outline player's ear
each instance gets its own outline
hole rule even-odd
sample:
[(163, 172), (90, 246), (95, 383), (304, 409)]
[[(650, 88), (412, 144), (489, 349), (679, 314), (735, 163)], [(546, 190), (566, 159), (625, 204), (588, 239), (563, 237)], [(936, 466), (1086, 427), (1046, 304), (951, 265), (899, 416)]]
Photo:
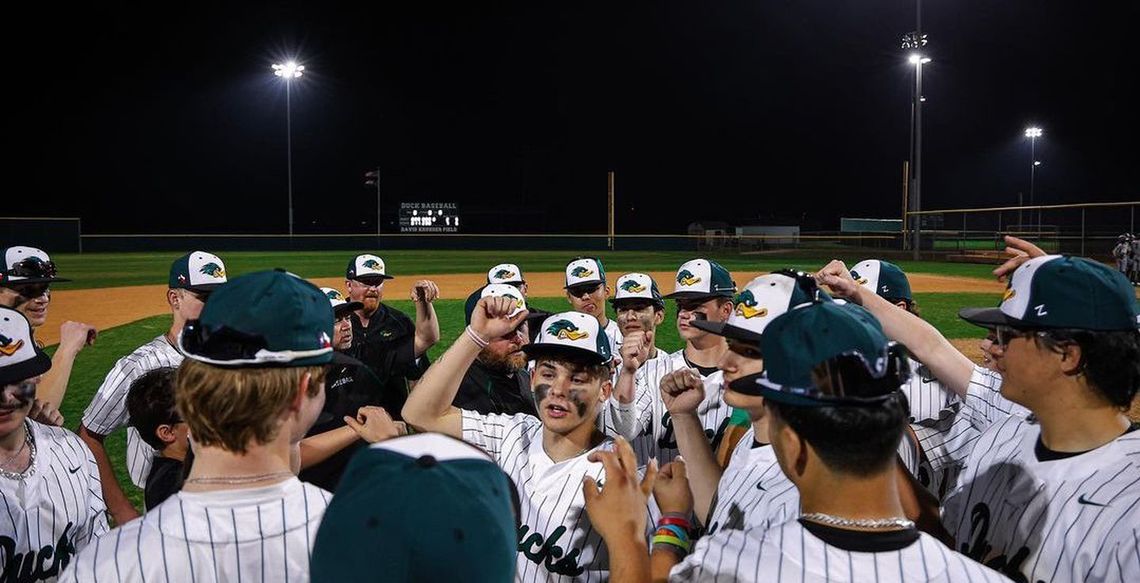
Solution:
[(305, 400), (308, 394), (309, 384), (311, 381), (311, 374), (308, 372), (304, 372), (299, 379), (297, 389), (290, 403), (289, 408), (290, 412), (296, 412), (300, 411)]
[(161, 424), (156, 427), (155, 432), (160, 441), (167, 445), (174, 443), (177, 437), (172, 424)]
[(661, 325), (664, 321), (665, 316), (665, 312), (662, 308), (661, 310), (655, 309), (653, 319), (655, 326)]
[(1082, 354), (1081, 347), (1075, 342), (1070, 342), (1060, 345), (1057, 349), (1060, 353), (1061, 357), (1061, 361), (1060, 365), (1063, 373), (1068, 376), (1076, 376), (1083, 372)]
[(176, 310), (179, 308), (181, 297), (177, 289), (168, 289), (167, 294), (167, 300), (172, 309)]
[(611, 397), (613, 387), (612, 378), (613, 377), (607, 376), (602, 379), (600, 390), (599, 402), (605, 402)]

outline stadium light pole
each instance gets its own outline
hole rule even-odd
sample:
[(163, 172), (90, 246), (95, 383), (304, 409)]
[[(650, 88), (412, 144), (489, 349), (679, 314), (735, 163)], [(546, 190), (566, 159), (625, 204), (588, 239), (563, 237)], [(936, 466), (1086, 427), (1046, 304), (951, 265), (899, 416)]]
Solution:
[[(908, 57), (908, 63), (914, 67), (915, 73), (915, 85), (912, 103), (912, 161), (912, 196), (914, 213), (921, 211), (922, 131), (922, 105), (925, 100), (922, 91), (922, 69), (924, 65), (930, 63), (931, 59), (918, 52), (912, 52)], [(912, 229), (913, 235), (913, 257), (916, 261), (919, 257), (921, 236), (921, 215), (915, 215)], [(925, 38), (921, 38), (921, 44), (925, 45)]]
[(289, 61), (283, 64), (277, 63), (271, 65), (275, 75), (285, 80), (287, 103), (287, 171), (288, 193), (288, 224), (290, 238), (294, 235), (293, 191), (292, 182), (291, 147), (291, 84), (293, 80), (302, 77), (305, 67), (293, 61)]

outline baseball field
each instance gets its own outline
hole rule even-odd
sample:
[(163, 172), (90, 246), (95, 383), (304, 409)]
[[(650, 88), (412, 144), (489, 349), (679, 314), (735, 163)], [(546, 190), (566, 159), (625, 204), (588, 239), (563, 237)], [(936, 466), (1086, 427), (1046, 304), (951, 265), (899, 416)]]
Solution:
[[(180, 253), (153, 253), (53, 255), (61, 275), (74, 281), (54, 285), (48, 321), (37, 333), (37, 338), (50, 346), (57, 342), (61, 322), (75, 319), (98, 327), (97, 343), (79, 353), (62, 410), (68, 428), (76, 429), (88, 402), (115, 361), (169, 328), (171, 322), (164, 296), (169, 265)], [(384, 286), (385, 303), (414, 315), (408, 289), (417, 279), (431, 279), (439, 285), (442, 297), (435, 303), (443, 339), (429, 353), (437, 358), (464, 328), (463, 301), (472, 290), (485, 283), (486, 271), (496, 263), (511, 262), (521, 266), (530, 288), (530, 304), (553, 312), (568, 308), (562, 291), (563, 267), (575, 252), (527, 251), (395, 251), (381, 254), (393, 279)], [(980, 330), (961, 321), (955, 316), (959, 307), (997, 305), (1003, 288), (989, 273), (994, 266), (952, 263), (899, 261), (899, 265), (907, 272), (923, 315), (968, 354), (977, 358)], [(343, 288), (345, 263), (358, 251), (335, 252), (220, 252), (230, 278), (253, 271), (281, 267), (323, 286)], [(616, 252), (601, 254), (611, 284), (621, 274), (634, 271), (651, 273), (665, 294), (671, 291), (675, 268), (696, 254), (668, 252)], [(731, 254), (706, 256), (729, 268), (739, 286), (763, 272), (789, 267), (807, 270), (817, 269), (833, 257), (820, 255), (777, 256)], [(134, 503), (141, 508), (142, 492), (130, 484), (124, 460), (125, 430), (120, 430), (108, 438), (107, 445), (121, 482)], [(658, 347), (671, 351), (682, 346), (669, 316), (658, 334)], [(867, 256), (840, 256), (850, 265)], [(675, 307), (667, 306), (670, 317)]]

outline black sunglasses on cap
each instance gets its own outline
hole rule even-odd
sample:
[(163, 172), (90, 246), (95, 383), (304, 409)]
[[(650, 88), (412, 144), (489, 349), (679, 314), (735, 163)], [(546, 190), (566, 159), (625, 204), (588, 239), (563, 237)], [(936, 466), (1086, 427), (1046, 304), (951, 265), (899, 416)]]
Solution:
[(44, 261), (36, 257), (29, 257), (13, 264), (7, 271), (10, 276), (25, 278), (54, 278), (57, 273), (57, 268), (53, 261)]

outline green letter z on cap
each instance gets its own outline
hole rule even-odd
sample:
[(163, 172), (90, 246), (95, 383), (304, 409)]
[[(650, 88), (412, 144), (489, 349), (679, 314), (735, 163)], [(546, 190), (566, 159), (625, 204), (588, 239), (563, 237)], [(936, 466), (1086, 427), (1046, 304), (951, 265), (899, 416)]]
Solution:
[(202, 310), (200, 319), (187, 322), (180, 337), (180, 347), (187, 357), (216, 366), (308, 366), (326, 364), (332, 361), (333, 309), (327, 296), (314, 285), (291, 274), (280, 271), (262, 271), (238, 277), (213, 293)]
[(1019, 328), (1056, 328), (1107, 331), (1135, 330), (1140, 326), (1140, 317), (1133, 288), (1122, 274), (1098, 262), (1083, 258), (1057, 255), (1048, 255), (1028, 260), (1014, 271), (999, 308), (966, 308), (959, 311), (960, 317), (974, 324), (985, 327), (1004, 326)]

